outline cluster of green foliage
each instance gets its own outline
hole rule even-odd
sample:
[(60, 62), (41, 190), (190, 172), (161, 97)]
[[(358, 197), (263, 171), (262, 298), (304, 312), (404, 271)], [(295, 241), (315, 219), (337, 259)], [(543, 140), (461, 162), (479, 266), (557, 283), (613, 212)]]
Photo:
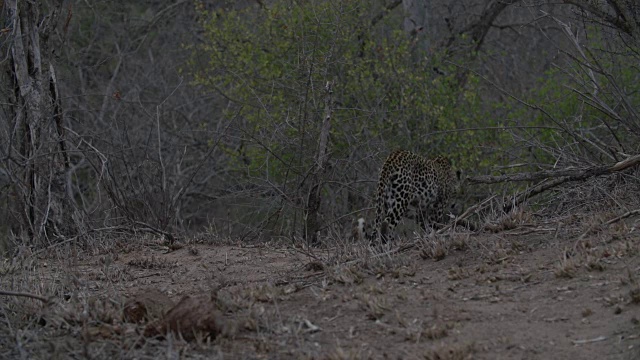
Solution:
[[(388, 149), (407, 148), (427, 154), (452, 153), (455, 161), (464, 166), (491, 161), (482, 155), (482, 143), (499, 141), (500, 133), (460, 131), (466, 129), (500, 125), (484, 112), (478, 92), (478, 79), (470, 74), (463, 88), (458, 82), (459, 69), (442, 61), (439, 55), (421, 49), (407, 33), (401, 30), (402, 14), (384, 14), (381, 21), (372, 21), (374, 14), (385, 10), (369, 3), (349, 1), (304, 1), (280, 0), (264, 8), (250, 7), (239, 10), (201, 11), (204, 31), (204, 42), (194, 53), (192, 68), (196, 84), (221, 92), (232, 104), (229, 116), (236, 115), (236, 110), (241, 107), (244, 137), (256, 140), (243, 147), (243, 158), (250, 158), (249, 175), (258, 176), (268, 174), (278, 181), (292, 167), (301, 166), (300, 173), (312, 162), (317, 136), (324, 111), (324, 86), (327, 81), (334, 81), (334, 104), (331, 143), (333, 156), (347, 153), (354, 142), (371, 142), (381, 144)], [(207, 58), (207, 66), (196, 66), (200, 58)], [(276, 160), (267, 163), (266, 158), (275, 156)]]

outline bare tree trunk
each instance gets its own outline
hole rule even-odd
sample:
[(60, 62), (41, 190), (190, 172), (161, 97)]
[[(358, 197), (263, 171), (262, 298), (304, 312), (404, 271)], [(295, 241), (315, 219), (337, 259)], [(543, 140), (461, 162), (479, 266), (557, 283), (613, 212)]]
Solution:
[(7, 24), (12, 36), (8, 46), (9, 59), (4, 82), (10, 90), (10, 118), (5, 126), (10, 141), (3, 146), (6, 153), (6, 165), (17, 200), (14, 213), (21, 220), (14, 223), (13, 230), (27, 236), (33, 245), (69, 234), (71, 222), (70, 200), (65, 189), (69, 160), (65, 144), (62, 107), (52, 60), (53, 53), (50, 39), (56, 25), (62, 1), (50, 3), (42, 1), (38, 2), (7, 0), (5, 6)]
[(316, 158), (316, 168), (312, 176), (312, 181), (308, 198), (305, 235), (308, 244), (315, 246), (319, 244), (318, 236), (318, 232), (320, 228), (320, 222), (318, 218), (321, 199), (320, 193), (322, 186), (322, 177), (328, 160), (328, 156), (327, 152), (330, 128), (330, 122), (332, 115), (332, 95), (333, 91), (331, 82), (327, 82), (326, 86), (325, 111), (325, 115), (320, 134), (318, 150)]

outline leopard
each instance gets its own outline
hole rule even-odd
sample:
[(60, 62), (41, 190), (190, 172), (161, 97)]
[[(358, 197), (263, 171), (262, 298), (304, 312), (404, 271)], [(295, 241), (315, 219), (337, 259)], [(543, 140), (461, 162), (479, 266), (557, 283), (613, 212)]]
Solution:
[(395, 150), (387, 157), (380, 171), (376, 194), (376, 214), (372, 232), (366, 233), (364, 218), (357, 219), (357, 231), (361, 238), (365, 238), (371, 242), (386, 243), (390, 239), (389, 235), (403, 217), (415, 220), (419, 227), (428, 232), (433, 231), (446, 224), (450, 214), (459, 214), (459, 204), (456, 200), (461, 189), (462, 175), (461, 170), (454, 170), (451, 161), (446, 157), (441, 155), (431, 158), (426, 158), (413, 152), (405, 150)]

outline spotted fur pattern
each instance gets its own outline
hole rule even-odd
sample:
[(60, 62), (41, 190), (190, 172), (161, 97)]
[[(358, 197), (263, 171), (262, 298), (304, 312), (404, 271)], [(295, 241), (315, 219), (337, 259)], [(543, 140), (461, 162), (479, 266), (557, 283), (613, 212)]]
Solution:
[[(381, 170), (376, 195), (376, 215), (374, 224), (371, 234), (366, 236), (369, 240), (386, 242), (389, 234), (403, 217), (414, 218), (421, 228), (428, 231), (446, 223), (448, 213), (453, 207), (452, 199), (459, 190), (460, 178), (460, 173), (453, 170), (450, 162), (447, 158), (439, 156), (432, 159), (428, 159), (408, 151), (399, 150), (390, 154), (384, 163)], [(364, 223), (359, 220), (360, 233), (364, 233)]]

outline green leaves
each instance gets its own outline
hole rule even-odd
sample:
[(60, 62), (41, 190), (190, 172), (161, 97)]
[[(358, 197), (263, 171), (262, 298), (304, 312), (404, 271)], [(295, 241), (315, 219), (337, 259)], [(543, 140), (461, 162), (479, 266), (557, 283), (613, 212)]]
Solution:
[[(485, 114), (478, 92), (478, 78), (465, 74), (466, 86), (460, 86), (460, 69), (440, 60), (441, 56), (424, 52), (417, 47), (414, 39), (402, 30), (402, 12), (387, 13), (384, 20), (372, 25), (371, 19), (374, 6), (363, 3), (332, 0), (303, 2), (291, 1), (276, 1), (269, 7), (203, 13), (204, 43), (197, 47), (194, 58), (208, 58), (207, 68), (199, 68), (192, 62), (196, 84), (219, 91), (230, 101), (230, 106), (243, 105), (244, 131), (262, 139), (269, 138), (269, 149), (283, 158), (289, 154), (300, 159), (273, 170), (284, 175), (292, 163), (302, 166), (301, 172), (310, 165), (313, 143), (323, 111), (322, 90), (326, 81), (335, 81), (335, 109), (331, 140), (335, 155), (347, 154), (354, 145), (352, 141), (382, 143), (385, 147), (414, 149), (425, 154), (448, 153), (461, 154), (456, 161), (468, 166), (481, 157), (481, 144), (496, 136), (485, 131), (472, 136), (459, 129), (497, 126), (497, 121)], [(249, 146), (265, 147), (265, 143), (250, 142)], [(254, 159), (259, 156), (258, 151), (251, 154)], [(443, 75), (431, 70), (437, 67)], [(271, 129), (278, 129), (272, 136)]]

